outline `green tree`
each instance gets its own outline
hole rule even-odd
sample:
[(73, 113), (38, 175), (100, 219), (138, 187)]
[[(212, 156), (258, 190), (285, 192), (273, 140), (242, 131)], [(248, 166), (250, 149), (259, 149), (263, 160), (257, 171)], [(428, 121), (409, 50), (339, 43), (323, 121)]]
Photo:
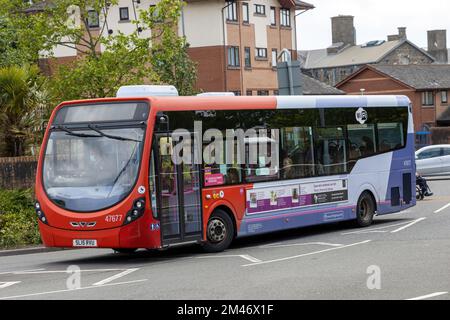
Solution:
[[(104, 0), (60, 0), (44, 7), (43, 11), (33, 14), (33, 23), (41, 38), (45, 38), (45, 49), (50, 56), (54, 47), (58, 45), (74, 49), (79, 53), (79, 58), (73, 62), (60, 68), (51, 81), (51, 87), (59, 100), (67, 100), (113, 96), (121, 85), (151, 83), (155, 84), (162, 83), (176, 85), (182, 94), (190, 94), (194, 92), (194, 84), (196, 80), (196, 66), (188, 57), (186, 40), (177, 36), (177, 26), (184, 1), (178, 0), (160, 0), (157, 5), (140, 11), (138, 20), (132, 22), (135, 26), (133, 33), (125, 34), (120, 32), (108, 33), (108, 19), (111, 5), (117, 5), (117, 0), (109, 1), (107, 7)], [(88, 26), (93, 10), (99, 17), (99, 32), (93, 32)]]
[(45, 89), (45, 79), (39, 75), (39, 70), (36, 66), (30, 67), (23, 67), (12, 66), (8, 67), (0, 68), (0, 135), (2, 139), (3, 146), (1, 154), (5, 156), (22, 156), (26, 154), (28, 145), (38, 145), (41, 136), (40, 132), (43, 121), (47, 114), (47, 109), (49, 97)]

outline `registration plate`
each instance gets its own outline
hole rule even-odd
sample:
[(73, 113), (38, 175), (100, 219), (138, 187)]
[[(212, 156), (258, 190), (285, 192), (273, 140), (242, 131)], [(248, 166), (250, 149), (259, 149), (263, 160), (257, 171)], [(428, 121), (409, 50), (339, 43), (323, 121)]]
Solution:
[(73, 242), (73, 247), (97, 247), (97, 240), (78, 239), (74, 239)]

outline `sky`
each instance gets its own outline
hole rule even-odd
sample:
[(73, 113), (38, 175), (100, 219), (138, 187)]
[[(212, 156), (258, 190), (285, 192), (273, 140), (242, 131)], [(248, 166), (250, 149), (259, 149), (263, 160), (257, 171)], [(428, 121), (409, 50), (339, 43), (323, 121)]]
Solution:
[(387, 35), (398, 34), (398, 27), (407, 27), (407, 38), (420, 47), (427, 47), (427, 30), (448, 29), (447, 43), (450, 48), (450, 0), (304, 0), (317, 8), (306, 12), (297, 17), (298, 49), (307, 50), (325, 48), (331, 45), (331, 17), (339, 15), (354, 15), (355, 21), (357, 44), (362, 44), (374, 40), (387, 40)]

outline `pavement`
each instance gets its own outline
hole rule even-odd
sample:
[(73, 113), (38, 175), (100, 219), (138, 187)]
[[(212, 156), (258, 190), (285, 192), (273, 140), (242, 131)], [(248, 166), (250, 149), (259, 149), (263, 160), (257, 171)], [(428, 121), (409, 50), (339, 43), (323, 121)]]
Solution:
[(102, 249), (68, 250), (4, 256), (0, 258), (0, 300), (27, 299), (228, 299), (248, 300), (306, 299), (405, 300), (450, 300), (450, 179), (438, 177), (428, 179), (435, 196), (418, 202), (417, 206), (397, 214), (377, 217), (373, 226), (363, 229), (355, 228), (349, 222), (304, 228), (249, 238), (239, 239), (225, 252), (214, 254), (205, 254), (197, 245), (175, 248), (164, 251), (140, 251), (132, 255), (125, 255)]

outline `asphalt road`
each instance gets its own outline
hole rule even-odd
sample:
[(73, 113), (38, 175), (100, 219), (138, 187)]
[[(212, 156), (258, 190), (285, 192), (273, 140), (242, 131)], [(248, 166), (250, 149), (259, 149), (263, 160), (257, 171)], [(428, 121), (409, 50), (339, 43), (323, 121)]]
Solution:
[(110, 250), (69, 250), (45, 253), (0, 257), (0, 299), (359, 299), (450, 299), (450, 204), (450, 180), (430, 178), (430, 186), (436, 195), (423, 201), (419, 201), (417, 206), (399, 214), (377, 217), (374, 225), (365, 229), (355, 229), (348, 222), (300, 229), (263, 236), (238, 240), (225, 252), (217, 254), (204, 254), (198, 246), (192, 246), (159, 252), (140, 251), (134, 255), (123, 255), (114, 253)]

